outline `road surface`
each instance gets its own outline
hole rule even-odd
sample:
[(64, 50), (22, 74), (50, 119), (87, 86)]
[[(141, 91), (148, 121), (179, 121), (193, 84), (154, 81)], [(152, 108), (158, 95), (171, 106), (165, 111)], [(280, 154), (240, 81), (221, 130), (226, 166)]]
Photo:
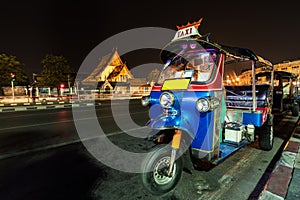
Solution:
[[(134, 152), (143, 152), (152, 145), (143, 139), (130, 136), (142, 133), (146, 128), (142, 126), (147, 122), (148, 118), (147, 110), (139, 105), (137, 101), (123, 101), (114, 101), (114, 103), (104, 102), (99, 106), (93, 107), (80, 107), (75, 110), (69, 109), (58, 109), (0, 113), (0, 161), (0, 200), (29, 199), (132, 199), (180, 199), (184, 200), (189, 199), (255, 199), (274, 163), (273, 159), (282, 146), (284, 141), (290, 134), (298, 118), (287, 116), (275, 127), (275, 143), (272, 151), (263, 151), (256, 148), (256, 144), (246, 146), (217, 166), (208, 171), (194, 171), (193, 174), (185, 173), (175, 190), (162, 197), (155, 197), (147, 193), (141, 183), (140, 174), (122, 172), (109, 167), (97, 160), (81, 142), (83, 140), (96, 144), (101, 137), (95, 137), (95, 131), (87, 128), (86, 138), (79, 137), (74, 121), (87, 122), (96, 118), (90, 115), (91, 110), (95, 109), (96, 117), (107, 138), (114, 144), (123, 149)], [(80, 119), (73, 119), (74, 112), (80, 113)], [(125, 127), (129, 123), (126, 135), (119, 126)], [(125, 121), (125, 124), (118, 124), (114, 118)], [(136, 123), (132, 128), (130, 120)]]

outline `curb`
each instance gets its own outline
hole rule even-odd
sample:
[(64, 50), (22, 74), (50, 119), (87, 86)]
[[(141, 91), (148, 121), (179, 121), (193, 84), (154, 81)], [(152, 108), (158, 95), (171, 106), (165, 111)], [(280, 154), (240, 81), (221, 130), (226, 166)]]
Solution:
[(264, 188), (259, 197), (260, 200), (283, 200), (287, 198), (290, 199), (300, 199), (300, 190), (299, 186), (300, 176), (300, 124), (299, 122), (293, 133), (290, 139), (285, 146), (280, 158), (277, 162), (273, 170), (267, 183)]
[[(65, 108), (75, 107), (86, 106), (95, 106), (96, 104), (94, 103), (64, 103), (54, 104), (53, 102), (49, 102), (46, 104), (39, 103), (33, 104), (29, 104), (27, 103), (15, 105), (16, 104), (5, 104), (5, 106), (0, 105), (3, 108), (0, 108), (0, 112), (11, 112), (18, 111), (35, 110), (46, 109)], [(97, 104), (99, 105), (101, 105), (101, 103)]]
[[(0, 103), (0, 112), (9, 112), (20, 111), (31, 110), (44, 109), (63, 108), (75, 107), (86, 106), (91, 106), (100, 105), (103, 103), (95, 103), (95, 101), (86, 101), (85, 103), (78, 101), (74, 101), (66, 102), (63, 101), (59, 102), (40, 102), (30, 103), (26, 102), (20, 103)], [(134, 100), (141, 99), (141, 97), (140, 96), (132, 97), (124, 96), (126, 97), (118, 97), (108, 98), (94, 99), (99, 101), (103, 101), (110, 100), (108, 101), (123, 100)]]
[(64, 102), (55, 103), (53, 102), (40, 103), (42, 102), (38, 102), (36, 103), (10, 103), (0, 104), (0, 107), (7, 107), (22, 106), (33, 106), (46, 105), (61, 104), (68, 104)]

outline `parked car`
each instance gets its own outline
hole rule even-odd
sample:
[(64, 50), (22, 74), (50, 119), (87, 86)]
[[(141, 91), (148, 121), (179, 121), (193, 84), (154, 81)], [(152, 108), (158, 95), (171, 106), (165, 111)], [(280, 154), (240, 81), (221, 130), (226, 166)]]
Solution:
[(48, 95), (46, 96), (40, 96), (38, 97), (39, 101), (44, 103), (49, 102), (58, 102), (63, 100), (64, 99), (60, 96), (54, 95)]

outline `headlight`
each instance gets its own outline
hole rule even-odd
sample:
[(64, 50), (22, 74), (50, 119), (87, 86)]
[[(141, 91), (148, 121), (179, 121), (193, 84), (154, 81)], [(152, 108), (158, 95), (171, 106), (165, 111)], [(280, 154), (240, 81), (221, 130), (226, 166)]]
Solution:
[(202, 112), (207, 112), (209, 109), (210, 108), (208, 99), (204, 98), (200, 98), (200, 100), (199, 98), (196, 104), (198, 110)]
[(148, 96), (143, 96), (141, 99), (141, 105), (145, 107), (149, 105), (150, 103), (150, 97)]
[(174, 96), (173, 94), (168, 92), (165, 92), (161, 94), (160, 99), (160, 105), (164, 108), (171, 108), (174, 103)]
[(201, 112), (206, 112), (210, 110), (216, 109), (219, 105), (220, 104), (218, 99), (213, 97), (211, 98), (201, 98), (197, 100), (196, 105), (197, 109)]

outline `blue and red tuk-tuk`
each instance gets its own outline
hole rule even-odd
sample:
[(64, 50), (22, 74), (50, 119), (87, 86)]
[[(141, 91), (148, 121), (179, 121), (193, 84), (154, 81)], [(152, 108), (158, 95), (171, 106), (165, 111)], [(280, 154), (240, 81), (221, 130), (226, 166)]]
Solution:
[(258, 139), (259, 147), (264, 150), (272, 150), (273, 142), (273, 117), (271, 113), (273, 88), (273, 75), (268, 84), (256, 84), (255, 74), (259, 67), (273, 72), (273, 65), (248, 49), (220, 45), (209, 40), (208, 36), (199, 35), (198, 28), (202, 20), (179, 27), (174, 39), (161, 50), (161, 59), (164, 64), (158, 79), (149, 95), (142, 98), (142, 105), (149, 107), (149, 115), (150, 119), (147, 125), (152, 131), (148, 139), (156, 144), (151, 150), (142, 164), (142, 182), (146, 189), (153, 194), (161, 195), (173, 190), (180, 179), (184, 166), (194, 170), (205, 166), (213, 166), (219, 163), (234, 152), (249, 143)]

